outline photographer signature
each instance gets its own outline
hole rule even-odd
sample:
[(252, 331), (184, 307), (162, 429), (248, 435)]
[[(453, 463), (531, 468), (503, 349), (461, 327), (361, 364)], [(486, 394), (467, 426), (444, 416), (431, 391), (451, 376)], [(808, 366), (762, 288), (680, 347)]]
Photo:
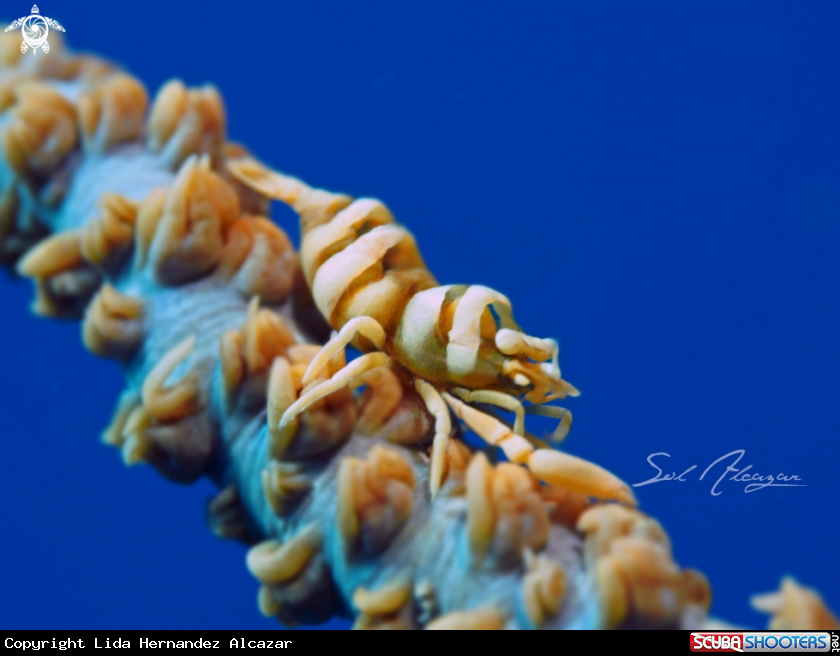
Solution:
[[(712, 496), (719, 496), (722, 492), (716, 489), (729, 472), (734, 472), (728, 480), (747, 484), (744, 490), (745, 494), (767, 487), (803, 487), (807, 485), (788, 482), (802, 480), (796, 475), (786, 476), (780, 473), (776, 476), (770, 475), (763, 476), (757, 473), (749, 472), (753, 465), (748, 465), (742, 469), (735, 467), (745, 455), (745, 449), (739, 449), (726, 454), (713, 462), (705, 470), (698, 480), (703, 480), (707, 473), (714, 467), (731, 456), (738, 456), (732, 463), (727, 465), (723, 472), (712, 487), (711, 492)], [(633, 488), (665, 481), (672, 481), (687, 482), (684, 476), (698, 467), (693, 465), (677, 476), (676, 473), (662, 475), (663, 471), (652, 459), (657, 456), (671, 457), (668, 453), (658, 452), (648, 456), (647, 461), (658, 473), (652, 478), (639, 483), (633, 484)]]

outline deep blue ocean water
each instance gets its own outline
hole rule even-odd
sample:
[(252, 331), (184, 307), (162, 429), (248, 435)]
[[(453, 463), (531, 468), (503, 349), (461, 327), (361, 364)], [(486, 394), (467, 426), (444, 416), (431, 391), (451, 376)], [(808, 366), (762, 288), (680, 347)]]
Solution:
[[(749, 610), (748, 595), (774, 589), (785, 573), (818, 590), (840, 612), (840, 574), (836, 514), (840, 372), (840, 6), (836, 2), (586, 3), (388, 2), (45, 2), (39, 9), (65, 26), (70, 45), (114, 59), (154, 89), (170, 78), (218, 85), (227, 103), (229, 134), (275, 166), (321, 187), (382, 198), (415, 234), (431, 271), (444, 283), (481, 283), (508, 294), (519, 322), (532, 334), (560, 338), (563, 375), (583, 391), (568, 403), (576, 419), (566, 446), (636, 484), (655, 474), (645, 458), (658, 451), (667, 474), (697, 465), (684, 482), (662, 482), (637, 489), (643, 509), (659, 519), (672, 536), (676, 562), (703, 570), (713, 583), (713, 615), (744, 625), (763, 627), (766, 618)], [(0, 625), (5, 628), (257, 628), (277, 626), (256, 611), (257, 582), (245, 571), (243, 546), (214, 539), (202, 519), (211, 486), (175, 487), (147, 468), (124, 469), (116, 452), (97, 443), (124, 382), (116, 366), (86, 353), (76, 325), (38, 319), (29, 314), (30, 285), (2, 275), (1, 422)], [(740, 448), (753, 473), (798, 475), (805, 487), (770, 487), (746, 494), (743, 483), (725, 481), (711, 494), (724, 463), (699, 481), (699, 473), (716, 459)], [(28, 15), (30, 3), (4, 2), (3, 19)], [(298, 233), (290, 212), (276, 217), (293, 236)]]

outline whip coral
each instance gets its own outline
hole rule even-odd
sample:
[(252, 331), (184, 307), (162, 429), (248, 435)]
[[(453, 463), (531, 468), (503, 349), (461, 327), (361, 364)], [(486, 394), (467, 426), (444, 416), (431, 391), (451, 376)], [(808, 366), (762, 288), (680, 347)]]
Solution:
[[(223, 98), (213, 86), (194, 89), (169, 81), (151, 99), (141, 82), (103, 59), (70, 54), (56, 41), (44, 56), (23, 58), (16, 34), (0, 39), (2, 178), (0, 193), (0, 259), (35, 284), (34, 312), (42, 316), (82, 321), (82, 342), (91, 353), (121, 363), (128, 382), (102, 440), (119, 451), (126, 465), (146, 463), (170, 480), (184, 484), (208, 477), (220, 490), (207, 509), (212, 532), (248, 544), (247, 568), (260, 583), (259, 610), (287, 624), (322, 622), (336, 615), (353, 616), (356, 628), (657, 628), (705, 626), (712, 597), (703, 574), (683, 566), (660, 522), (637, 509), (630, 487), (599, 466), (555, 449), (524, 431), (523, 411), (577, 391), (560, 378), (555, 344), (518, 331), (504, 296), (482, 287), (440, 287), (423, 266), (409, 233), (396, 226), (384, 205), (319, 190), (287, 176), (271, 182), (295, 186), (272, 195), (243, 146), (228, 141)], [(780, 593), (757, 598), (756, 605), (773, 614), (773, 628), (829, 628), (837, 624), (816, 594), (787, 579)], [(303, 245), (299, 254), (284, 231), (266, 217), (269, 195), (288, 201), (301, 214)], [(559, 421), (558, 442), (569, 428), (570, 413), (557, 407), (547, 413)], [(464, 441), (461, 419), (487, 442)], [(352, 341), (364, 354), (349, 363), (342, 348)], [(473, 302), (467, 317), (475, 331), (464, 330), (458, 310)], [(513, 423), (496, 416), (493, 405), (518, 413)], [(431, 290), (419, 310), (410, 303)], [(375, 326), (357, 320), (378, 313)], [(481, 357), (498, 368), (487, 374)]]

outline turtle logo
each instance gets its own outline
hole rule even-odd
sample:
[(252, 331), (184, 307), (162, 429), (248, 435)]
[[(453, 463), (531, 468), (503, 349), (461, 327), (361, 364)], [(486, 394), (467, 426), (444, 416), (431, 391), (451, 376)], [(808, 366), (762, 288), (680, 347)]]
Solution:
[(66, 31), (57, 21), (40, 15), (37, 5), (33, 5), (31, 15), (20, 18), (12, 22), (4, 31), (8, 32), (20, 27), (22, 32), (23, 40), (21, 47), (21, 52), (24, 53), (31, 47), (34, 55), (40, 46), (45, 54), (49, 52), (49, 45), (47, 41), (47, 37), (50, 27), (61, 32)]

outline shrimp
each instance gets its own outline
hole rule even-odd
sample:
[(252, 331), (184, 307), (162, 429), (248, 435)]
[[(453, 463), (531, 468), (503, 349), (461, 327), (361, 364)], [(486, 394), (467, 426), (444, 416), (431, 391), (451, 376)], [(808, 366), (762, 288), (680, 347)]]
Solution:
[[(352, 344), (364, 353), (324, 382), (309, 389), (285, 410), (280, 421), (280, 429), (316, 401), (346, 386), (355, 387), (372, 373), (395, 363), (411, 373), (414, 386), (435, 421), (430, 470), (430, 492), (433, 497), (440, 491), (446, 467), (447, 445), (452, 433), (451, 411), (487, 443), (500, 447), (510, 461), (525, 465), (541, 481), (635, 506), (635, 499), (629, 487), (617, 477), (596, 465), (550, 448), (525, 432), (524, 414), (537, 414), (561, 420), (551, 439), (560, 442), (570, 429), (572, 416), (569, 410), (546, 403), (579, 395), (579, 391), (561, 377), (556, 340), (528, 336), (514, 320), (510, 301), (501, 293), (480, 285), (440, 285), (426, 267), (411, 233), (396, 222), (388, 208), (378, 200), (352, 197), (312, 188), (298, 179), (273, 171), (250, 157), (226, 162), (235, 178), (265, 196), (288, 204), (301, 216), (301, 267), (319, 311), (336, 332), (315, 357), (304, 374), (303, 386), (316, 378), (333, 356)], [(515, 413), (512, 427), (484, 410), (487, 405)]]

